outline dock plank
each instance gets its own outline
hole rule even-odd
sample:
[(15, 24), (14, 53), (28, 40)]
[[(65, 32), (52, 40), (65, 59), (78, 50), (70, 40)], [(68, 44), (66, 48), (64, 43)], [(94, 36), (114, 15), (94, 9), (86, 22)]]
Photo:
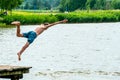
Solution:
[(18, 66), (2, 65), (0, 65), (0, 78), (14, 78), (12, 77), (22, 78), (24, 73), (29, 73), (29, 69), (33, 67)]

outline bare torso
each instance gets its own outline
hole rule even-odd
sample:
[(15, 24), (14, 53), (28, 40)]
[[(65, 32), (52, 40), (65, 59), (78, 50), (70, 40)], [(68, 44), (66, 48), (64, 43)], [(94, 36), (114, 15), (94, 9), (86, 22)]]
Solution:
[(36, 35), (40, 35), (45, 29), (45, 27), (42, 23), (40, 26), (35, 29), (35, 32), (38, 34)]

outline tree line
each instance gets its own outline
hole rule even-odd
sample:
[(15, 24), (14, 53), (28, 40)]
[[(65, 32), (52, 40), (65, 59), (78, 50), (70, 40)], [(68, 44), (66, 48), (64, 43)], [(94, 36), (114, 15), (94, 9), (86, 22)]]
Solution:
[(22, 5), (23, 9), (43, 9), (47, 10), (54, 9), (59, 9), (59, 10), (64, 12), (65, 11), (73, 11), (77, 9), (81, 9), (83, 10), (87, 9), (88, 10), (93, 9), (91, 10), (96, 10), (103, 9), (101, 10), (114, 9), (120, 9), (120, 0), (43, 0), (45, 1), (41, 0), (24, 0), (24, 4)]
[(41, 0), (24, 0), (23, 4), (19, 7), (22, 9), (33, 9), (31, 10), (36, 9), (43, 9), (41, 10), (45, 9), (43, 10), (49, 10), (53, 8), (55, 8), (59, 5), (60, 1), (61, 0), (43, 0), (45, 1)]
[(90, 9), (93, 10), (100, 10), (98, 9), (102, 10), (115, 9), (120, 9), (120, 0), (0, 0), (0, 6), (1, 12), (14, 9), (14, 8), (27, 9), (38, 9), (36, 10), (40, 9), (45, 10), (56, 9), (60, 9), (58, 10), (63, 12), (66, 11), (73, 11), (78, 9), (79, 10), (87, 10), (85, 9), (90, 10)]
[(62, 11), (73, 11), (77, 9), (84, 10), (88, 9), (87, 10), (93, 9), (91, 10), (101, 10), (116, 9), (120, 9), (120, 0), (61, 0), (60, 4), (59, 7), (60, 5), (59, 10)]

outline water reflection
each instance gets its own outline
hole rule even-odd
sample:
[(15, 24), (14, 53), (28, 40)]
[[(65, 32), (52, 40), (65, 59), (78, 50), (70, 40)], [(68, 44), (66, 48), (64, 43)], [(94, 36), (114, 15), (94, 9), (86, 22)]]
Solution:
[(86, 70), (78, 71), (80, 70), (72, 71), (74, 70), (68, 71), (57, 71), (53, 72), (49, 70), (45, 72), (39, 72), (36, 74), (34, 75), (39, 76), (48, 76), (48, 75), (52, 77), (56, 77), (60, 76), (58, 77), (63, 76), (72, 75), (76, 75), (76, 74), (81, 76), (82, 75), (107, 75), (116, 76), (120, 76), (120, 72), (112, 72), (98, 71), (94, 71)]

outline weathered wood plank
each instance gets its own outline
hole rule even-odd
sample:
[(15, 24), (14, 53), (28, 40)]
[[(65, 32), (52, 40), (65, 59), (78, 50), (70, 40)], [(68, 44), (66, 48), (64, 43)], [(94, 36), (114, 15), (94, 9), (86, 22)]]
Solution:
[(33, 67), (28, 67), (18, 66), (14, 66), (4, 65), (0, 65), (0, 72), (5, 71), (9, 71), (18, 70), (25, 69), (29, 69)]
[(0, 66), (0, 78), (10, 78), (12, 80), (20, 80), (18, 79), (23, 78), (23, 74), (25, 73), (29, 73), (29, 69), (33, 67), (31, 67), (17, 66), (1, 65)]

